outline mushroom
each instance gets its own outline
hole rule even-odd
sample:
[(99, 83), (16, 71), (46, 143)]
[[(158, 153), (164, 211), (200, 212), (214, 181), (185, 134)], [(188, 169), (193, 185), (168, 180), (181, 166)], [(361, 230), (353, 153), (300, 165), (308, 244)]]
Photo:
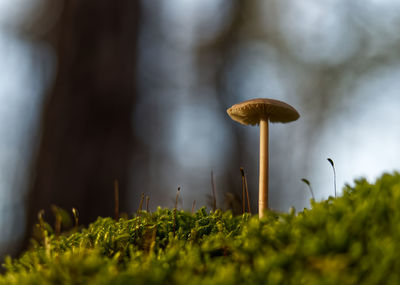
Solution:
[(261, 98), (257, 99), (252, 99), (234, 105), (227, 110), (228, 115), (235, 121), (245, 125), (260, 125), (260, 155), (259, 178), (259, 217), (262, 218), (265, 210), (268, 208), (268, 121), (273, 123), (277, 122), (286, 123), (297, 120), (300, 116), (298, 112), (291, 106), (281, 101), (272, 99)]

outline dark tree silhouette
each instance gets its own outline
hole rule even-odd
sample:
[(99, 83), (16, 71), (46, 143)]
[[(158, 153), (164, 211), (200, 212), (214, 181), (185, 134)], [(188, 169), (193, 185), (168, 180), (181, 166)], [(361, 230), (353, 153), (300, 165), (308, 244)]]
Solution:
[(57, 59), (57, 67), (55, 81), (45, 101), (41, 121), (41, 139), (32, 171), (30, 191), (28, 195), (26, 235), (25, 247), (40, 209), (45, 209), (46, 219), (51, 219), (50, 205), (55, 204), (67, 210), (76, 207), (79, 212), (79, 222), (85, 224), (94, 220), (98, 216), (113, 216), (114, 198), (113, 190), (114, 180), (118, 178), (120, 189), (120, 206), (122, 210), (127, 209), (128, 201), (125, 199), (130, 178), (130, 165), (135, 144), (132, 126), (132, 115), (137, 90), (135, 81), (138, 33), (140, 13), (139, 1), (126, 0), (112, 1), (107, 0), (75, 1), (60, 0), (62, 9), (57, 24), (51, 29), (47, 39), (53, 45)]
[[(225, 75), (229, 68), (229, 63), (233, 58), (233, 51), (237, 45), (244, 41), (240, 32), (246, 24), (248, 13), (245, 12), (254, 8), (254, 2), (238, 1), (231, 1), (231, 17), (226, 28), (221, 31), (216, 37), (207, 42), (202, 43), (197, 50), (198, 78), (202, 84), (208, 84), (214, 87), (216, 91), (216, 98), (223, 115), (227, 117), (226, 109), (237, 102), (233, 99), (225, 83)], [(222, 176), (223, 184), (221, 196), (225, 199), (219, 206), (224, 204), (225, 208), (230, 209), (236, 214), (242, 213), (241, 200), (241, 176), (240, 167), (247, 166), (244, 151), (244, 138), (237, 124), (228, 124), (232, 131), (232, 135), (231, 142), (234, 155), (227, 158), (225, 172)], [(252, 199), (253, 208), (257, 205), (257, 198)], [(252, 193), (252, 197), (256, 197), (257, 193), (256, 191)], [(257, 188), (252, 186), (253, 191), (259, 189), (257, 184)], [(210, 80), (207, 82), (201, 82), (201, 81)]]

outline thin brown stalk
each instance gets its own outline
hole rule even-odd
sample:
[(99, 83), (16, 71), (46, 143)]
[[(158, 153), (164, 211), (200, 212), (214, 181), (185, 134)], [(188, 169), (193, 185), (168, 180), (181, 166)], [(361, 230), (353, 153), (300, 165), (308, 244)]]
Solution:
[(144, 193), (142, 193), (141, 196), (141, 198), (139, 206), (138, 212), (139, 214), (142, 210), (142, 208), (144, 200)]
[(148, 196), (146, 196), (146, 212), (149, 212), (149, 203), (150, 197)]
[(192, 209), (191, 213), (193, 214), (195, 210), (196, 202), (196, 200), (194, 200), (192, 205)]
[(213, 210), (215, 213), (216, 209), (216, 194), (215, 187), (214, 178), (213, 171), (211, 171), (211, 184), (212, 188), (213, 204)]
[(45, 212), (44, 209), (41, 209), (38, 213), (38, 218), (40, 227), (44, 230), (45, 230), (44, 221), (43, 217)]
[(54, 224), (55, 230), (55, 234), (57, 239), (59, 238), (61, 231), (61, 226), (62, 218), (58, 210), (57, 206), (53, 205), (51, 205), (52, 210), (55, 217), (55, 226)]
[[(243, 201), (243, 209), (245, 208), (245, 195), (246, 193), (247, 203), (247, 208), (249, 213), (251, 214), (250, 202), (249, 193), (248, 189), (247, 180), (244, 169), (242, 166), (240, 169), (242, 177), (242, 183)], [(245, 210), (243, 210), (243, 212), (244, 214)]]
[(144, 193), (142, 193), (141, 196), (140, 204), (139, 205), (139, 209), (137, 211), (138, 220), (137, 221), (137, 225), (140, 225), (141, 221), (141, 214), (144, 198)]
[(176, 196), (175, 205), (173, 212), (173, 233), (175, 236), (176, 220), (176, 215), (178, 203), (179, 195), (180, 191), (180, 187), (178, 187)]
[(178, 203), (180, 191), (180, 187), (178, 187), (176, 195), (176, 197), (174, 209), (176, 210), (178, 206)]
[(315, 197), (310, 183), (309, 180), (305, 179), (307, 178), (302, 178), (301, 181), (305, 183), (308, 187), (309, 189), (313, 200), (315, 200)]
[(74, 217), (75, 224), (74, 228), (75, 226), (75, 231), (78, 227), (79, 218), (79, 214), (76, 208), (72, 208), (72, 212)]
[(242, 212), (244, 215), (245, 211), (245, 179), (244, 170), (241, 166), (240, 169), (242, 181)]
[(42, 209), (38, 212), (38, 216), (39, 224), (43, 238), (43, 244), (46, 244), (46, 239), (47, 235), (46, 232), (45, 223), (43, 217), (45, 212), (44, 209)]
[(331, 158), (327, 158), (327, 159), (331, 165), (333, 170), (334, 176), (334, 188), (335, 198), (337, 197), (336, 184), (336, 172), (334, 163), (332, 159)]
[(50, 247), (48, 238), (48, 234), (46, 229), (45, 226), (45, 222), (43, 218), (45, 211), (42, 209), (41, 209), (38, 214), (39, 225), (40, 225), (43, 240), (43, 244), (45, 248), (46, 252), (46, 253), (49, 257), (50, 251)]
[(244, 175), (245, 182), (245, 186), (247, 199), (248, 209), (248, 211), (251, 215), (250, 201), (248, 188), (246, 175), (245, 177)]

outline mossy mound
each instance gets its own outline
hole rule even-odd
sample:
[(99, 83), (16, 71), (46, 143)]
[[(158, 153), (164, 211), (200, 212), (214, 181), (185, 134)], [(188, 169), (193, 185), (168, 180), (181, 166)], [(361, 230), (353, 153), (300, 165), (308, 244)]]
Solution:
[(47, 227), (42, 225), (44, 235), (43, 241), (36, 244), (20, 258), (15, 260), (7, 259), (5, 263), (7, 271), (0, 279), (1, 284), (289, 284), (400, 284), (400, 173), (385, 174), (373, 185), (362, 179), (356, 181), (354, 187), (347, 186), (340, 197), (312, 203), (311, 209), (298, 213), (278, 213), (270, 212), (261, 220), (251, 215), (234, 216), (229, 212), (216, 211), (210, 214), (203, 208), (193, 214), (182, 211), (159, 209), (154, 213), (143, 212), (132, 219), (121, 219), (117, 222), (109, 218), (100, 218), (86, 229), (56, 237), (48, 233)]

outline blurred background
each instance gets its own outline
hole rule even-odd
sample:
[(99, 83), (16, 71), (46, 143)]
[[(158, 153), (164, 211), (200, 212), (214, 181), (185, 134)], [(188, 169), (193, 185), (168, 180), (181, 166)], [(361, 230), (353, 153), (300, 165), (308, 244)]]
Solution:
[(121, 211), (131, 214), (138, 209), (142, 192), (150, 198), (150, 210), (159, 206), (173, 208), (177, 187), (181, 187), (179, 208), (190, 210), (195, 199), (197, 208), (207, 205), (212, 190), (210, 172), (214, 172), (217, 206), (224, 209), (233, 207), (241, 193), (240, 167), (245, 167), (253, 212), (257, 212), (258, 180), (258, 127), (243, 126), (231, 120), (225, 112), (231, 105), (251, 98), (266, 97), (285, 101), (295, 107), (301, 115), (298, 121), (288, 124), (272, 124), (270, 128), (270, 208), (285, 212), (292, 206), (299, 210), (309, 206), (310, 193), (300, 178), (308, 178), (318, 201), (334, 195), (333, 172), (326, 158), (332, 158), (336, 165), (338, 191), (355, 178), (364, 176), (372, 181), (383, 172), (399, 169), (400, 150), (398, 144), (400, 137), (400, 2), (392, 0), (302, 0), (235, 1), (231, 0), (152, 0), (134, 1), (0, 0), (0, 256), (19, 253), (27, 244), (40, 209), (45, 209), (45, 219), (52, 220), (51, 203), (68, 210), (78, 208), (81, 223), (86, 224), (101, 216), (114, 216), (114, 179), (119, 181)]

